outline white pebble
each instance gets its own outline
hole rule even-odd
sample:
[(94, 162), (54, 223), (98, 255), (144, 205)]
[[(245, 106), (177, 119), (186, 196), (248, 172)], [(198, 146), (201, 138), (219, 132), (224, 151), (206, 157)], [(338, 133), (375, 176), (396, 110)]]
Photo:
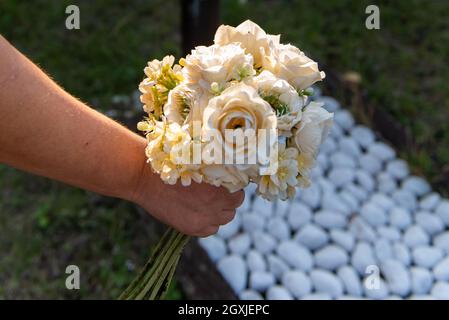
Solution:
[(304, 247), (292, 241), (283, 241), (277, 249), (278, 255), (288, 263), (291, 266), (299, 269), (303, 271), (308, 271), (312, 268), (313, 264), (313, 257), (309, 251)]
[(281, 259), (277, 256), (272, 254), (268, 255), (267, 259), (270, 272), (278, 279), (281, 279), (284, 273), (288, 271), (289, 269), (288, 265)]
[(355, 178), (356, 182), (367, 191), (369, 192), (373, 191), (375, 187), (375, 183), (374, 180), (371, 175), (366, 172), (367, 171), (361, 170), (360, 169), (356, 171)]
[(408, 210), (405, 209), (400, 207), (394, 207), (390, 212), (390, 224), (395, 227), (401, 230), (403, 230), (410, 226), (412, 222), (412, 219), (411, 215)]
[(362, 218), (358, 216), (351, 220), (349, 227), (350, 232), (352, 233), (357, 240), (361, 240), (371, 242), (375, 241), (377, 237), (376, 233), (372, 227)]
[(316, 99), (317, 102), (320, 102), (324, 104), (323, 106), (327, 111), (331, 112), (335, 112), (341, 108), (341, 106), (339, 102), (335, 99), (331, 97), (325, 96), (321, 96)]
[(433, 277), (431, 273), (426, 269), (417, 267), (413, 267), (410, 269), (412, 288), (412, 290), (415, 295), (423, 295), (429, 293), (432, 287), (433, 281)]
[(427, 193), (431, 191), (430, 185), (429, 185), (427, 181), (420, 177), (415, 176), (411, 176), (409, 177), (403, 181), (402, 186), (403, 189), (408, 190), (418, 196), (422, 196)]
[(310, 294), (312, 289), (312, 285), (310, 279), (306, 275), (306, 274), (300, 271), (287, 271), (282, 277), (282, 283), (285, 288), (290, 291), (290, 292), (295, 298), (299, 299), (306, 295)]
[(345, 190), (344, 190), (340, 192), (339, 195), (341, 199), (349, 208), (351, 213), (357, 211), (359, 207), (359, 201), (354, 195), (349, 192)]
[(410, 275), (404, 265), (398, 261), (394, 260), (386, 260), (381, 265), (381, 271), (385, 278), (389, 288), (391, 292), (399, 295), (403, 297), (407, 295), (411, 289), (411, 282)]
[(375, 156), (381, 160), (383, 161), (387, 161), (393, 159), (396, 155), (396, 153), (393, 148), (392, 148), (388, 145), (382, 142), (377, 142), (371, 145), (370, 145), (368, 149), (369, 153)]
[(373, 156), (369, 154), (363, 154), (359, 159), (359, 166), (368, 172), (373, 175), (378, 173), (382, 168), (382, 163), (380, 160)]
[(245, 197), (243, 202), (238, 209), (238, 212), (246, 212), (251, 210), (252, 204), (252, 194), (250, 190), (246, 189), (245, 190)]
[(333, 168), (329, 173), (328, 177), (331, 182), (337, 187), (341, 187), (345, 185), (354, 181), (355, 175), (355, 173), (353, 169), (347, 168)]
[(404, 189), (398, 189), (392, 193), (392, 199), (400, 206), (411, 211), (413, 211), (416, 209), (417, 205), (416, 197), (409, 191)]
[(242, 292), (239, 297), (241, 301), (242, 300), (263, 300), (263, 297), (258, 292), (251, 290), (246, 290)]
[(320, 147), (320, 153), (325, 154), (330, 154), (336, 150), (337, 149), (337, 145), (334, 138), (332, 136), (328, 136)]
[(266, 271), (267, 269), (267, 265), (262, 255), (259, 251), (254, 250), (250, 250), (248, 253), (246, 258), (247, 260), (248, 269), (253, 272), (258, 271)]
[(338, 277), (340, 278), (343, 284), (345, 291), (349, 294), (353, 296), (360, 297), (362, 294), (362, 284), (358, 275), (355, 269), (351, 266), (344, 266), (340, 268), (339, 268), (337, 272)]
[(436, 215), (440, 217), (440, 218), (447, 227), (449, 226), (449, 200), (445, 199), (446, 200), (441, 201), (439, 205), (436, 207), (435, 211)]
[(335, 245), (329, 245), (315, 252), (314, 256), (315, 258), (315, 265), (320, 268), (332, 271), (344, 265), (348, 262), (348, 256), (345, 250)]
[(341, 126), (338, 124), (334, 122), (331, 129), (329, 136), (330, 136), (336, 139), (339, 139), (344, 136), (344, 132)]
[(218, 262), (217, 267), (220, 272), (224, 278), (229, 284), (236, 294), (238, 294), (245, 289), (247, 281), (247, 269), (244, 260), (239, 256), (235, 255), (231, 255), (223, 258)]
[(436, 247), (441, 249), (447, 254), (449, 254), (449, 231), (447, 231), (445, 232), (440, 234), (434, 237), (433, 242)]
[(267, 229), (269, 233), (279, 240), (285, 240), (290, 238), (290, 229), (287, 223), (281, 218), (272, 218), (267, 224)]
[(413, 248), (414, 247), (426, 245), (428, 244), (430, 240), (429, 237), (425, 231), (421, 227), (417, 225), (413, 225), (406, 230), (403, 236), (404, 243), (408, 246)]
[(343, 286), (341, 280), (332, 273), (328, 271), (315, 269), (315, 270), (311, 271), (310, 276), (311, 281), (314, 288), (317, 293), (322, 293), (329, 294), (333, 298), (337, 298), (343, 294)]
[(395, 259), (399, 261), (405, 266), (409, 266), (411, 263), (411, 255), (409, 250), (407, 246), (406, 246), (401, 242), (397, 242), (393, 244), (393, 254)]
[(264, 229), (265, 223), (265, 219), (262, 215), (255, 213), (244, 213), (243, 215), (242, 213), (241, 223), (243, 228), (246, 232), (251, 233), (255, 231), (260, 231)]
[(351, 263), (354, 267), (359, 273), (360, 275), (364, 275), (368, 266), (372, 265), (376, 265), (376, 261), (374, 253), (372, 247), (368, 244), (364, 242), (361, 242), (356, 244), (355, 248), (352, 254)]
[(360, 213), (360, 214), (364, 219), (366, 221), (371, 225), (375, 227), (382, 225), (384, 225), (387, 221), (387, 216), (384, 209), (373, 203), (367, 203), (361, 208)]
[(230, 238), (236, 234), (238, 232), (241, 225), (241, 213), (237, 213), (232, 221), (227, 224), (220, 227), (217, 233), (217, 235), (221, 237), (222, 239), (226, 239)]
[(337, 229), (333, 229), (335, 230), (331, 230), (330, 235), (331, 238), (334, 243), (340, 246), (349, 252), (350, 251), (352, 250), (355, 244), (355, 240), (353, 235), (349, 232)]
[(429, 213), (430, 212), (420, 211), (422, 212), (418, 212), (415, 216), (416, 223), (423, 228), (423, 230), (427, 232), (428, 234), (432, 236), (441, 232), (444, 230), (444, 225), (440, 218), (436, 215)]
[(431, 295), (435, 298), (441, 300), (449, 300), (449, 283), (445, 282), (436, 282), (431, 291)]
[(314, 221), (320, 226), (327, 229), (336, 228), (341, 228), (345, 227), (346, 223), (346, 219), (343, 215), (339, 213), (335, 213), (331, 211), (323, 210), (321, 210), (314, 215)]
[(272, 215), (274, 210), (274, 203), (264, 199), (261, 197), (256, 197), (252, 205), (252, 212), (260, 216), (268, 217)]
[(330, 157), (330, 162), (333, 167), (338, 167), (354, 169), (356, 167), (356, 163), (353, 158), (342, 152), (335, 152), (337, 153), (333, 153)]
[(281, 200), (277, 200), (279, 201), (276, 201), (276, 208), (275, 212), (276, 216), (283, 217), (285, 217), (290, 211), (290, 209), (292, 205), (292, 201), (290, 200), (285, 201)]
[(383, 261), (394, 258), (393, 257), (393, 250), (392, 246), (388, 240), (384, 239), (380, 239), (374, 243), (374, 251), (378, 261)]
[(267, 290), (270, 287), (274, 285), (275, 281), (273, 274), (266, 272), (261, 271), (251, 272), (249, 283), (250, 288), (259, 292), (263, 292)]
[(443, 257), (443, 251), (440, 249), (435, 247), (425, 246), (421, 246), (413, 249), (412, 254), (412, 255), (415, 265), (426, 268), (431, 268), (435, 266)]
[(380, 193), (376, 193), (374, 194), (373, 194), (370, 201), (387, 211), (392, 209), (395, 205), (394, 201), (389, 197), (388, 197), (385, 195)]
[(269, 253), (275, 249), (276, 243), (275, 239), (271, 236), (265, 233), (260, 231), (255, 231), (257, 232), (252, 233), (252, 237), (253, 243), (255, 247), (260, 253), (265, 254)]
[(297, 229), (305, 225), (311, 221), (312, 215), (312, 211), (306, 206), (300, 203), (296, 202), (295, 201), (292, 205), (291, 209), (287, 217), (288, 222), (293, 229)]
[(353, 127), (354, 123), (354, 119), (352, 115), (349, 111), (344, 109), (341, 109), (334, 112), (334, 122), (340, 125), (343, 129), (347, 130), (347, 131)]
[(374, 134), (372, 130), (364, 126), (360, 125), (358, 125), (353, 128), (351, 132), (351, 135), (362, 147), (367, 148), (374, 142), (375, 138)]
[(326, 170), (329, 168), (329, 159), (327, 155), (323, 152), (320, 152), (317, 157), (317, 163), (320, 168), (325, 171)]
[(388, 174), (383, 173), (385, 172), (381, 172), (381, 173), (377, 175), (377, 179), (378, 185), (377, 187), (379, 191), (385, 194), (389, 194), (395, 191), (398, 187), (397, 182)]
[(350, 215), (351, 213), (351, 208), (341, 199), (339, 195), (334, 192), (326, 192), (328, 193), (324, 193), (322, 201), (322, 209), (326, 209), (330, 211), (336, 211), (346, 216)]
[(404, 179), (409, 173), (409, 169), (407, 164), (404, 160), (398, 159), (394, 160), (393, 160), (387, 164), (386, 171), (392, 176), (399, 180)]
[(435, 279), (443, 281), (449, 281), (449, 257), (447, 257), (441, 261), (433, 268), (433, 272)]
[(206, 238), (199, 238), (198, 241), (199, 243), (202, 247), (208, 254), (211, 259), (211, 260), (215, 262), (222, 258), (226, 253), (226, 246), (224, 242), (220, 237), (213, 235)]
[(277, 285), (276, 286), (272, 286), (272, 287), (268, 289), (267, 294), (267, 299), (270, 300), (293, 300), (293, 298), (289, 292), (288, 291), (288, 290), (281, 286)]
[(364, 201), (368, 198), (368, 194), (367, 191), (362, 188), (361, 188), (353, 183), (344, 186), (344, 190), (350, 193), (361, 202)]
[(433, 192), (424, 197), (423, 197), (419, 203), (419, 207), (423, 210), (430, 210), (428, 211), (435, 209), (440, 202), (441, 198), (442, 197), (438, 194), (439, 193)]
[(339, 144), (339, 149), (346, 154), (350, 155), (354, 158), (358, 158), (360, 156), (361, 152), (360, 147), (356, 142), (355, 140), (350, 137), (344, 137), (340, 139)]
[(318, 185), (314, 184), (311, 185), (311, 186), (307, 188), (300, 191), (299, 193), (299, 197), (300, 201), (308, 206), (313, 209), (315, 209), (319, 207), (321, 200), (321, 191)]
[(335, 192), (336, 187), (326, 178), (325, 177), (321, 177), (317, 179), (316, 182), (320, 187), (323, 193), (331, 193)]
[(228, 243), (230, 251), (235, 254), (244, 255), (250, 249), (251, 243), (251, 238), (249, 234), (247, 233), (243, 233), (232, 238)]
[(401, 235), (400, 231), (396, 228), (391, 227), (387, 226), (381, 226), (376, 229), (379, 236), (380, 237), (393, 242), (398, 241), (401, 239)]
[(302, 228), (298, 231), (294, 238), (294, 239), (307, 248), (311, 250), (315, 250), (323, 246), (328, 242), (329, 238), (326, 232), (320, 227), (313, 224), (307, 224)]

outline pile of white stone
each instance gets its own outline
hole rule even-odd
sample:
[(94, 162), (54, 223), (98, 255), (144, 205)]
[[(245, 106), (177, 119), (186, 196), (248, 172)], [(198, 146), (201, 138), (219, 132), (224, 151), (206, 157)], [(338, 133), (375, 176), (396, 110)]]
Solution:
[(406, 162), (397, 158), (394, 149), (378, 140), (371, 129), (355, 123), (351, 113), (341, 108), (338, 102), (329, 97), (319, 96), (315, 99), (323, 102), (328, 110), (334, 113), (334, 125), (331, 134), (322, 147), (313, 174), (312, 187), (299, 192), (295, 201), (270, 203), (254, 195), (254, 188), (246, 189), (246, 200), (231, 223), (221, 228), (217, 235), (199, 240), (201, 244), (231, 287), (241, 299), (405, 299), (449, 299), (449, 201), (432, 191), (428, 183), (422, 178), (410, 175)]

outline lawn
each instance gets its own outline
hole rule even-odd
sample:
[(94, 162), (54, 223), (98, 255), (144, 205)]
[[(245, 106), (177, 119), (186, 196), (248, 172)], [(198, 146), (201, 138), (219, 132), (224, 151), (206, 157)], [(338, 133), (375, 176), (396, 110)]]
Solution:
[[(408, 129), (416, 139), (416, 148), (400, 152), (411, 163), (415, 172), (435, 180), (449, 161), (449, 91), (446, 86), (449, 81), (449, 24), (446, 17), (449, 10), (449, 2), (416, 0), (376, 1), (381, 13), (381, 30), (365, 29), (365, 7), (373, 1), (336, 0), (332, 1), (254, 1), (221, 0), (221, 22), (236, 25), (249, 17), (271, 33), (282, 33), (284, 41), (293, 43), (339, 73), (356, 72), (361, 76), (363, 89), (367, 91), (370, 102), (387, 112)], [(0, 170), (0, 298), (115, 298), (132, 278), (136, 268), (143, 263), (160, 227), (149, 217), (141, 214), (129, 203), (100, 196), (2, 166)], [(109, 112), (114, 108), (117, 95), (131, 95), (142, 77), (142, 70), (147, 60), (169, 54), (180, 56), (180, 9), (177, 1), (144, 0), (122, 1), (53, 1), (47, 0), (25, 1), (1, 0), (0, 5), (0, 33), (38, 64), (68, 91), (97, 108)], [(81, 268), (81, 291), (65, 290), (65, 266), (75, 264)], [(65, 27), (65, 8), (69, 4), (77, 4), (81, 12), (81, 29), (69, 31)], [(180, 289), (171, 290), (170, 298), (181, 297)]]

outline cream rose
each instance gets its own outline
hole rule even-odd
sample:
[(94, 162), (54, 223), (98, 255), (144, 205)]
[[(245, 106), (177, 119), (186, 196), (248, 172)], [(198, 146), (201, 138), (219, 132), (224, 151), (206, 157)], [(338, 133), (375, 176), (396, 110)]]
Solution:
[(262, 129), (275, 131), (277, 127), (277, 119), (273, 110), (269, 104), (259, 96), (256, 89), (243, 83), (238, 83), (223, 91), (221, 95), (213, 98), (209, 102), (203, 113), (203, 134), (213, 133), (214, 135), (211, 143), (216, 145), (213, 147), (223, 149), (225, 156), (235, 154), (237, 159), (247, 159), (250, 154), (254, 154), (257, 146), (243, 143), (238, 145), (226, 138), (226, 133), (235, 133), (248, 134), (253, 133), (253, 137), (257, 137), (258, 130)]
[(268, 35), (260, 26), (249, 20), (247, 20), (238, 26), (234, 27), (226, 25), (221, 25), (217, 30), (214, 39), (214, 43), (220, 45), (225, 45), (238, 42), (245, 50), (245, 52), (251, 54), (254, 58), (254, 62), (256, 67), (262, 66), (263, 56), (265, 54), (269, 54), (270, 52), (271, 45), (279, 44), (280, 36)]
[(211, 84), (218, 84), (218, 86), (225, 87), (227, 82), (233, 80), (241, 80), (246, 77), (254, 75), (255, 71), (253, 67), (253, 60), (252, 56), (248, 54), (237, 44), (229, 44), (224, 46), (214, 45), (208, 47), (202, 46), (196, 47), (185, 59), (180, 62), (184, 67), (182, 72), (184, 76), (189, 84), (198, 84), (206, 90), (211, 90)]
[(305, 98), (299, 96), (296, 90), (285, 80), (278, 78), (268, 71), (263, 71), (261, 74), (254, 78), (253, 84), (257, 88), (259, 95), (271, 105), (275, 112), (278, 118), (277, 123), (278, 123), (279, 135), (289, 137), (291, 136), (291, 129), (300, 121), (303, 107), (305, 103)]
[(324, 141), (328, 134), (331, 128), (333, 120), (333, 114), (322, 108), (322, 104), (314, 102), (311, 102), (303, 112), (301, 121), (298, 125), (294, 140), (300, 152), (308, 156), (315, 157), (317, 154), (320, 146)]
[(317, 62), (312, 60), (296, 47), (289, 44), (279, 44), (272, 47), (269, 54), (263, 55), (263, 68), (272, 72), (276, 76), (286, 80), (298, 90), (302, 90), (306, 89), (318, 81), (320, 81), (325, 78), (325, 72), (319, 71)]

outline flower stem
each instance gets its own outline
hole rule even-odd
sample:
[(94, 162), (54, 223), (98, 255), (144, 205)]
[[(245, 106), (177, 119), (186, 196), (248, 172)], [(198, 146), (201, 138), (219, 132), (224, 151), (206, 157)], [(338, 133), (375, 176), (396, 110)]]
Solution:
[(118, 298), (122, 300), (129, 300), (133, 299), (137, 300), (148, 299), (150, 300), (163, 299), (172, 279), (183, 249), (190, 237), (180, 233), (173, 229), (169, 228), (162, 237), (148, 261), (145, 265), (140, 273), (124, 291)]

